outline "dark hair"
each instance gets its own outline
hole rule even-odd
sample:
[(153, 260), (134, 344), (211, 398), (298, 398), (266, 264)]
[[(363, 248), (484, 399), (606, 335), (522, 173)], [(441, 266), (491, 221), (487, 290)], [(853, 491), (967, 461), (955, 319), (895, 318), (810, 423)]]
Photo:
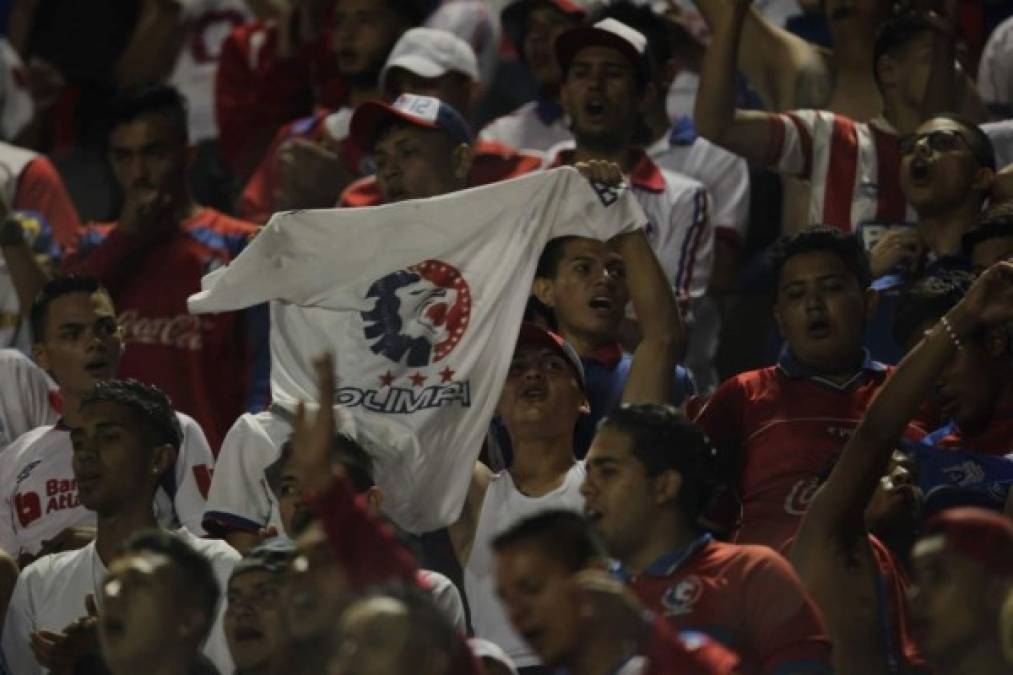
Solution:
[(955, 113), (946, 112), (931, 115), (925, 122), (937, 119), (947, 120), (960, 125), (966, 132), (965, 139), (973, 155), (981, 167), (989, 168), (995, 171), (997, 167), (997, 162), (994, 147), (988, 135), (975, 123), (965, 116)]
[(422, 25), (439, 4), (437, 0), (386, 0), (391, 10), (395, 13), (404, 17), (412, 27)]
[[(363, 493), (375, 486), (373, 458), (358, 441), (346, 433), (338, 431), (335, 435), (331, 448), (331, 461), (342, 467), (357, 493)], [(293, 450), (290, 439), (283, 444), (279, 459), (265, 470), (269, 486), (276, 495), (280, 495), (281, 478), (285, 468), (291, 459)]]
[(878, 67), (879, 61), (883, 56), (892, 55), (905, 48), (915, 39), (926, 32), (934, 33), (934, 28), (931, 22), (922, 14), (914, 12), (906, 12), (887, 20), (880, 26), (877, 32), (874, 44), (873, 75), (878, 87), (882, 88)]
[(153, 447), (169, 445), (178, 450), (182, 442), (182, 433), (179, 420), (168, 397), (158, 388), (133, 380), (111, 380), (97, 382), (82, 399), (81, 407), (95, 403), (110, 402), (129, 408), (141, 424), (146, 441)]
[(580, 570), (597, 561), (608, 559), (604, 546), (587, 521), (580, 515), (571, 511), (557, 509), (544, 511), (521, 520), (494, 538), (492, 542), (492, 549), (496, 552), (521, 544), (533, 544), (543, 553), (555, 559), (574, 572)]
[(188, 112), (186, 100), (175, 87), (162, 84), (144, 84), (127, 88), (118, 94), (109, 104), (106, 122), (109, 133), (121, 126), (148, 115), (159, 115), (164, 117), (178, 134), (183, 143), (188, 142)]
[(863, 289), (871, 285), (872, 277), (868, 256), (862, 244), (856, 236), (836, 228), (824, 225), (818, 225), (801, 230), (796, 233), (782, 236), (775, 244), (772, 251), (772, 259), (775, 275), (775, 285), (779, 288), (782, 271), (787, 261), (798, 255), (814, 252), (829, 252), (839, 257)]
[(163, 529), (151, 529), (136, 533), (129, 537), (122, 547), (122, 554), (137, 553), (151, 553), (163, 555), (170, 560), (175, 568), (181, 582), (176, 592), (190, 596), (190, 600), (199, 604), (204, 612), (206, 624), (202, 632), (202, 639), (208, 636), (216, 619), (218, 605), (221, 595), (221, 590), (212, 565), (208, 558), (194, 548), (181, 537)]
[(63, 296), (75, 293), (85, 293), (90, 295), (100, 291), (108, 295), (95, 278), (88, 276), (69, 275), (55, 278), (47, 282), (33, 300), (29, 315), (30, 325), (34, 343), (42, 342), (45, 338), (49, 307), (53, 301)]
[(687, 520), (694, 526), (710, 504), (716, 489), (724, 479), (717, 451), (703, 432), (679, 413), (674, 407), (658, 404), (625, 404), (603, 419), (598, 428), (609, 428), (623, 433), (631, 438), (631, 452), (644, 467), (648, 477), (655, 477), (668, 470), (676, 470), (683, 478), (680, 489), (678, 503)]
[(997, 238), (1013, 237), (1013, 201), (1006, 201), (998, 204), (990, 208), (980, 215), (974, 228), (962, 236), (962, 245), (965, 255), (970, 257), (974, 249), (978, 244)]
[(670, 30), (668, 26), (669, 20), (652, 10), (649, 5), (639, 5), (626, 0), (619, 0), (606, 6), (587, 23), (593, 24), (606, 18), (612, 18), (634, 29), (643, 34), (647, 41), (647, 48), (656, 63), (666, 63), (672, 59), (673, 53)]
[(559, 267), (565, 256), (566, 245), (570, 242), (580, 238), (574, 235), (566, 235), (551, 239), (546, 244), (538, 260), (535, 274), (536, 278), (555, 278), (558, 272)]
[(941, 270), (919, 280), (910, 286), (902, 296), (895, 311), (892, 328), (892, 335), (897, 345), (905, 346), (916, 336), (916, 332), (927, 324), (936, 322), (961, 300), (973, 283), (974, 277), (970, 273), (958, 270)]

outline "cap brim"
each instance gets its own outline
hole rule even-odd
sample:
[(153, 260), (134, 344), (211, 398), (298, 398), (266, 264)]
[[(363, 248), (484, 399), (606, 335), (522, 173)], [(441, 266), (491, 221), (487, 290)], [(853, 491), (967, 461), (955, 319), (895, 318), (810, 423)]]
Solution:
[(395, 68), (401, 68), (419, 77), (430, 79), (442, 76), (451, 71), (429, 59), (417, 56), (410, 55), (406, 55), (386, 64), (381, 72), (379, 80), (382, 90), (386, 91), (387, 85), (387, 81), (390, 71)]
[(632, 64), (640, 77), (646, 79), (647, 73), (647, 66), (644, 55), (640, 53), (626, 40), (612, 32), (591, 26), (579, 26), (566, 31), (558, 37), (555, 43), (555, 53), (560, 67), (565, 76), (573, 59), (579, 50), (587, 47), (596, 46), (612, 48), (621, 52)]
[(534, 323), (524, 322), (521, 326), (516, 345), (516, 349), (526, 348), (543, 348), (551, 350), (562, 357), (570, 364), (582, 388), (584, 385), (584, 375), (583, 368), (579, 361), (579, 357), (571, 346), (566, 348), (555, 339), (552, 334)]
[(420, 128), (437, 130), (441, 128), (434, 122), (430, 122), (407, 114), (379, 101), (369, 101), (357, 107), (350, 122), (349, 135), (350, 139), (364, 151), (372, 151), (377, 135), (381, 129), (396, 121), (403, 121)]

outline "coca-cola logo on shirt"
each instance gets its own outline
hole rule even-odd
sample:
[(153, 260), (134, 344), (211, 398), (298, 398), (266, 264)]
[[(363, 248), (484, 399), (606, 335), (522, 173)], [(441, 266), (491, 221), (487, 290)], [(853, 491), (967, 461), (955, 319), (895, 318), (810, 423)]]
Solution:
[(118, 320), (124, 332), (124, 340), (129, 343), (165, 346), (180, 349), (195, 351), (201, 350), (203, 345), (202, 317), (188, 314), (184, 314), (168, 317), (140, 317), (135, 309), (123, 311)]
[(819, 487), (819, 479), (812, 477), (798, 481), (793, 485), (786, 498), (784, 508), (786, 513), (799, 516), (804, 515), (807, 510), (812, 499)]

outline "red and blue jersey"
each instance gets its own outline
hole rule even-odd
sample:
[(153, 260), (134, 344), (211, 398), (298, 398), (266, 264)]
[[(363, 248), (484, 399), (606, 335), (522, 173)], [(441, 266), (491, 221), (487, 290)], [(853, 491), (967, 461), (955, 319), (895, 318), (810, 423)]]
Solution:
[(68, 260), (67, 271), (95, 276), (112, 296), (124, 334), (125, 348), (119, 371), (120, 377), (137, 379), (160, 387), (170, 398), (177, 409), (195, 418), (203, 429), (215, 453), (233, 421), (245, 410), (259, 410), (267, 404), (269, 366), (266, 305), (241, 312), (197, 316), (188, 313), (187, 298), (201, 289), (201, 278), (213, 269), (227, 264), (238, 255), (258, 227), (229, 217), (211, 208), (202, 208), (176, 230), (159, 238), (123, 234), (114, 223), (90, 224), (81, 239), (79, 250)]
[[(780, 551), (795, 534), (823, 475), (831, 468), (889, 372), (889, 367), (868, 358), (847, 382), (839, 385), (806, 368), (786, 348), (775, 366), (740, 374), (722, 383), (695, 417), (695, 421), (708, 435), (719, 451), (729, 456), (738, 468), (738, 488), (742, 501), (741, 523), (734, 540), (738, 543), (763, 544)], [(905, 434), (914, 441), (920, 438), (924, 432), (914, 423)]]
[(680, 631), (696, 631), (707, 634), (738, 654), (741, 660), (740, 671), (743, 675), (754, 675), (783, 672), (800, 673), (831, 673), (831, 645), (820, 615), (789, 563), (774, 551), (764, 546), (743, 546), (716, 541), (704, 534), (684, 549), (665, 555), (640, 574), (631, 574), (617, 563), (613, 563), (612, 573), (626, 581), (648, 609), (667, 620), (670, 626)]

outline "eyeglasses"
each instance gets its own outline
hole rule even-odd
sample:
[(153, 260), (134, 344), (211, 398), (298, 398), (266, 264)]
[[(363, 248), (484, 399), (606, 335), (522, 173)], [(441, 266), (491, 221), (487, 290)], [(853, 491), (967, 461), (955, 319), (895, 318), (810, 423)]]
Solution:
[(913, 154), (919, 142), (925, 139), (932, 150), (941, 153), (955, 151), (962, 146), (969, 151), (978, 159), (977, 155), (963, 134), (956, 130), (941, 130), (920, 134), (911, 134), (900, 139), (900, 151), (903, 156)]

